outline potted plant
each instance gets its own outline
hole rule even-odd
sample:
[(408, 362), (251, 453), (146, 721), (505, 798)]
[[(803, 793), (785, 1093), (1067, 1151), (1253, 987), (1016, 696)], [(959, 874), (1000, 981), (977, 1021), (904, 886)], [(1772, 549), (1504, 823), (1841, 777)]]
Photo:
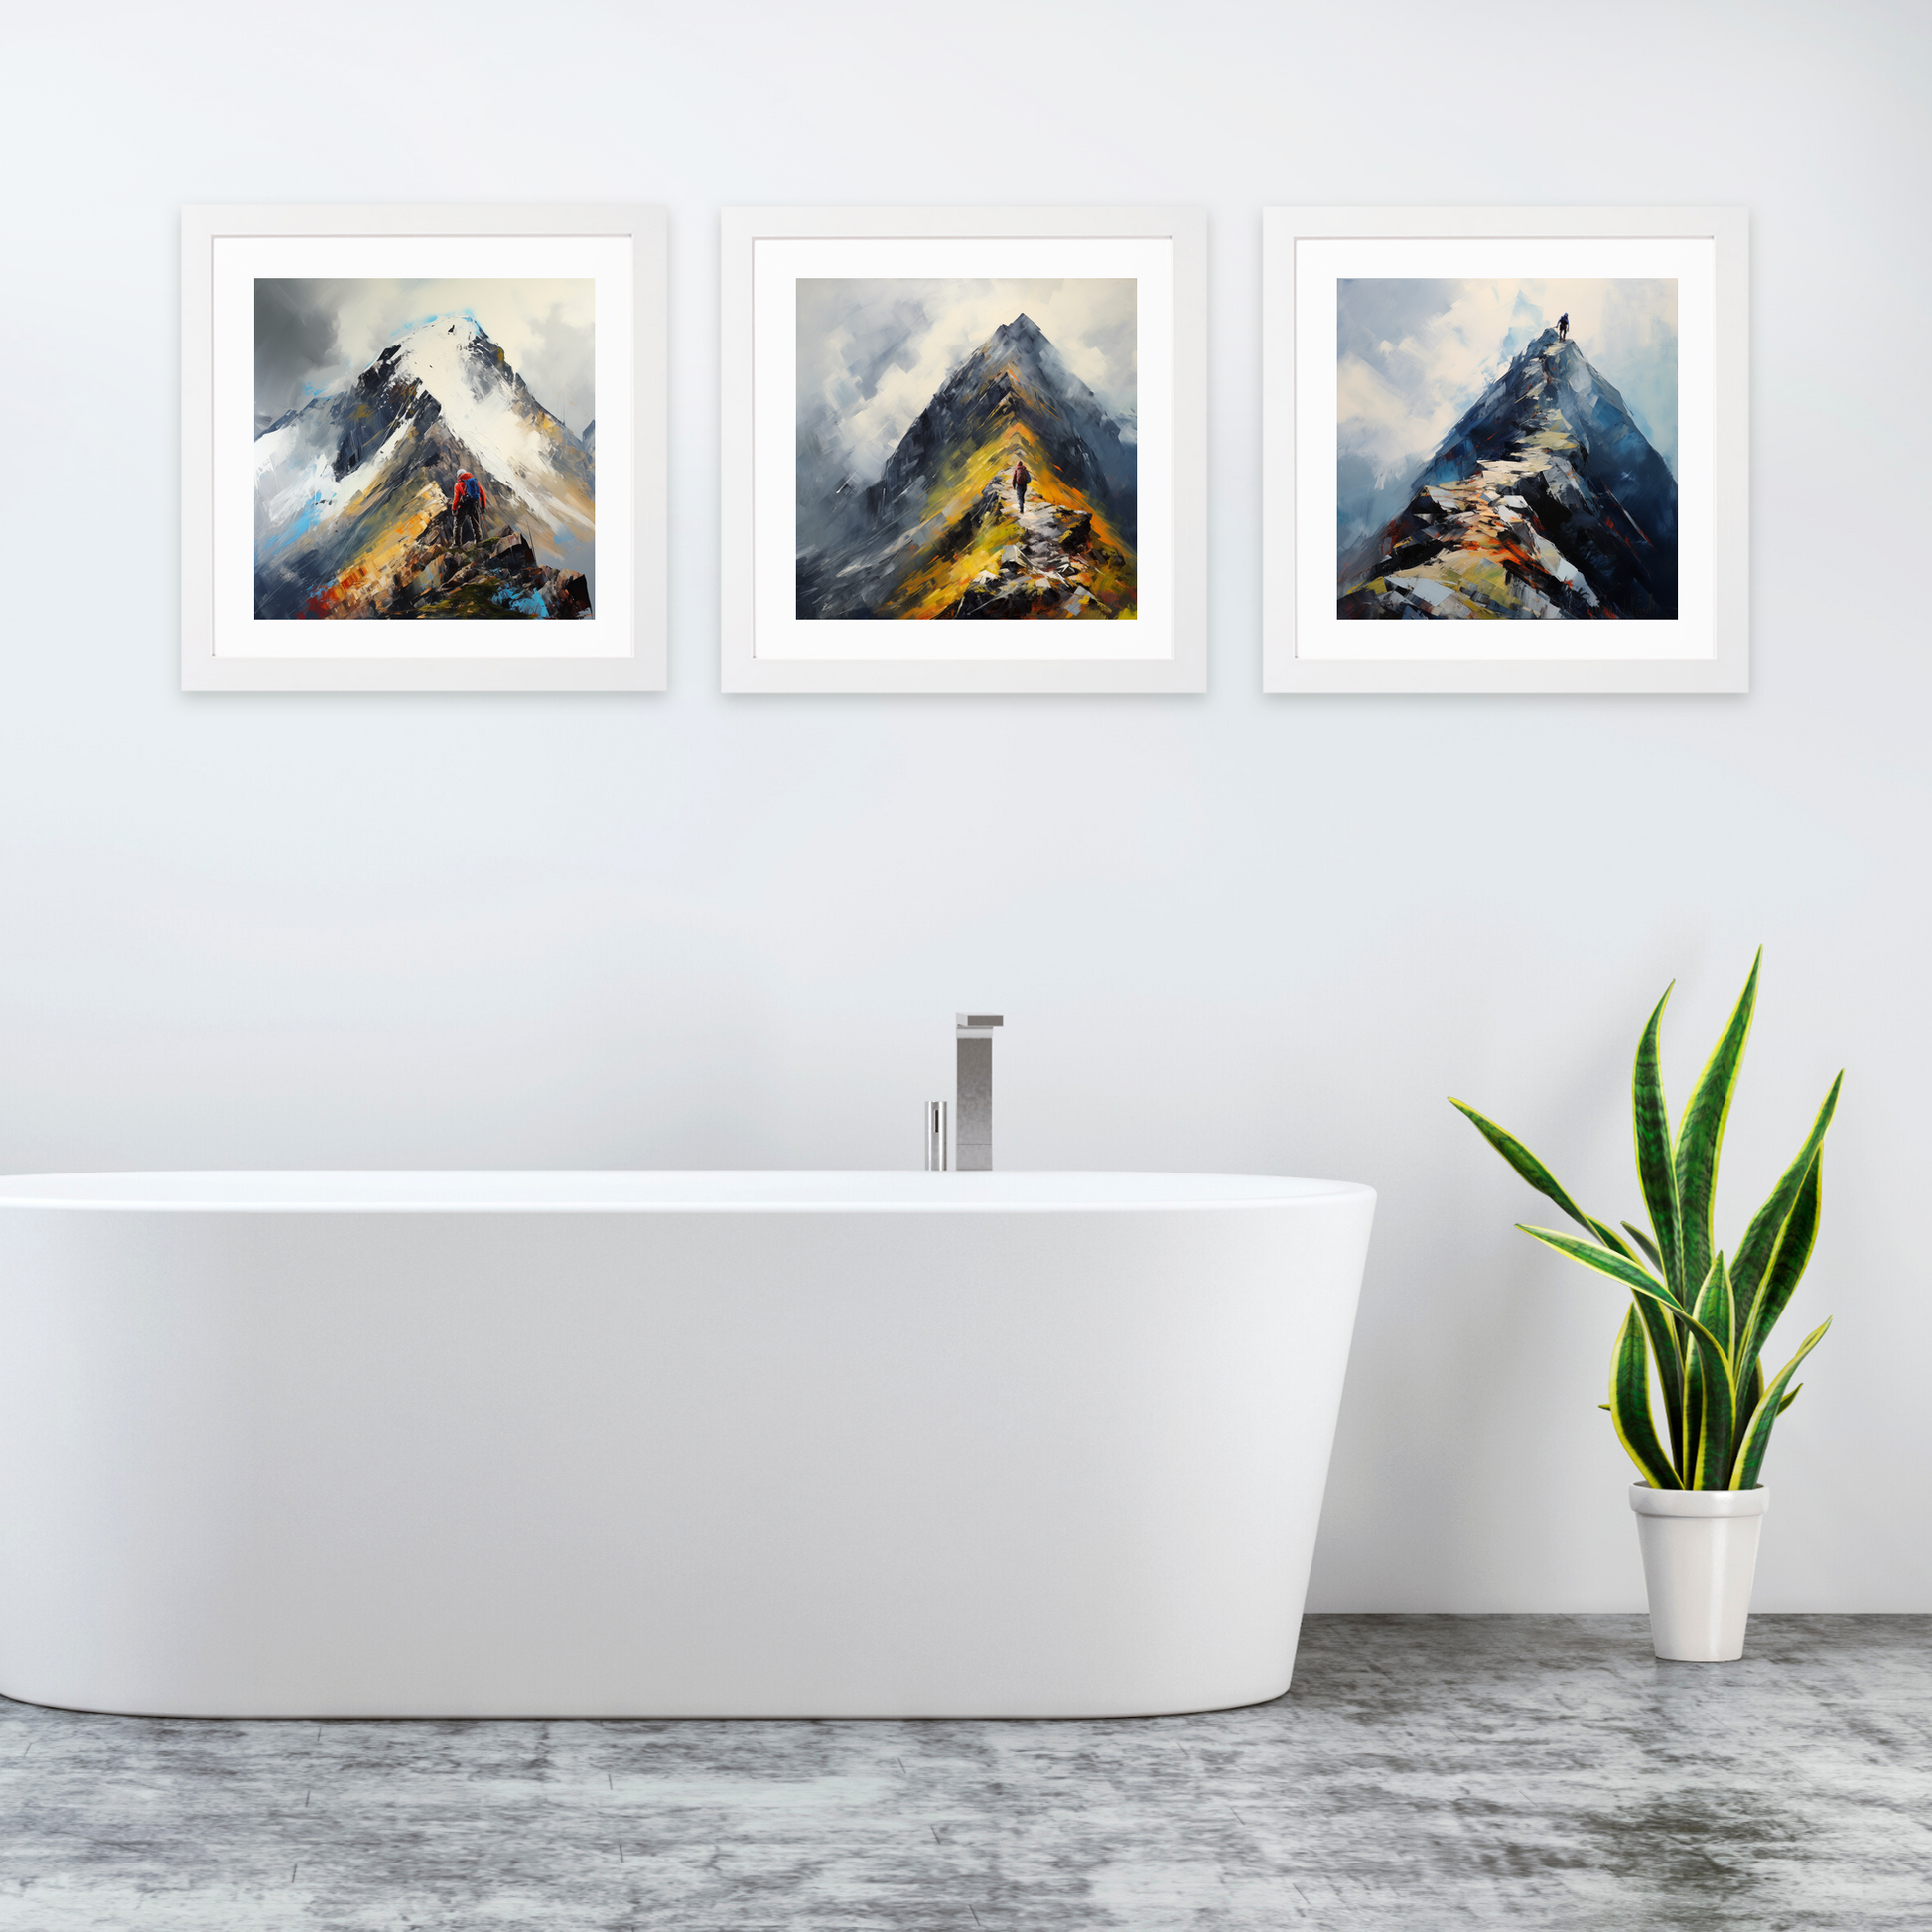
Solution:
[[(1660, 1027), (1670, 988), (1656, 1006), (1638, 1043), (1632, 1079), (1635, 1159), (1650, 1231), (1623, 1221), (1620, 1233), (1583, 1210), (1523, 1143), (1461, 1101), (1451, 1100), (1520, 1175), (1585, 1230), (1587, 1238), (1521, 1224), (1521, 1230), (1629, 1289), (1632, 1303), (1615, 1341), (1606, 1409), (1642, 1479), (1632, 1487), (1658, 1657), (1724, 1662), (1741, 1656), (1759, 1533), (1769, 1494), (1758, 1480), (1774, 1424), (1799, 1393), (1791, 1378), (1831, 1324), (1820, 1324), (1767, 1384), (1760, 1360), (1768, 1336), (1798, 1286), (1813, 1249), (1820, 1216), (1822, 1147), (1844, 1076), (1835, 1078), (1808, 1136), (1728, 1260), (1714, 1244), (1713, 1207), (1720, 1153), (1754, 1007), (1762, 948), (1672, 1137), (1659, 1066)], [(1652, 1399), (1652, 1371), (1662, 1397), (1668, 1444), (1658, 1434)]]

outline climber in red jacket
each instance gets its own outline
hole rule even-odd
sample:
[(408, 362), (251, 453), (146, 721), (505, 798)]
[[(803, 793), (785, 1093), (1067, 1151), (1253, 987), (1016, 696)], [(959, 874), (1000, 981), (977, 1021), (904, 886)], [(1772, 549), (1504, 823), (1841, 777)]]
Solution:
[(452, 511), (454, 540), (461, 543), (463, 523), (470, 521), (476, 538), (481, 539), (487, 499), (482, 485), (472, 473), (466, 471), (460, 474), (453, 491)]
[(1022, 458), (1016, 465), (1012, 480), (1017, 494), (1019, 515), (1024, 519), (1026, 494), (1032, 477)]

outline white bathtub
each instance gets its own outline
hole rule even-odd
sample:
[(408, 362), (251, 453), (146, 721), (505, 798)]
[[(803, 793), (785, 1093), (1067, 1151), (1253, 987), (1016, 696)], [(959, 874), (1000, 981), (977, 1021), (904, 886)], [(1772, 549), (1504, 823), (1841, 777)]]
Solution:
[(322, 1173), (46, 1175), (0, 1180), (0, 1693), (40, 1703), (129, 1713), (245, 1716), (1077, 1716), (1169, 1713), (1265, 1701), (1288, 1688), (1375, 1197), (1365, 1186), (1269, 1177), (1066, 1173)]

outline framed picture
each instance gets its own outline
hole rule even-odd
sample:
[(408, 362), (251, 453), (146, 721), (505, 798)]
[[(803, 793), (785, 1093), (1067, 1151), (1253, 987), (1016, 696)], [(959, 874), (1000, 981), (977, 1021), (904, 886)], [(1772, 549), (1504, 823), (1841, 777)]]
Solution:
[(1264, 210), (1264, 689), (1276, 692), (1744, 692), (1748, 687), (1748, 445), (1747, 219), (1743, 208), (1274, 208)]
[(665, 216), (653, 207), (191, 207), (183, 211), (183, 687), (195, 691), (663, 690), (666, 682)]
[(730, 692), (1198, 692), (1205, 689), (1204, 219), (1198, 210), (1164, 208), (727, 208), (723, 223), (723, 687)]

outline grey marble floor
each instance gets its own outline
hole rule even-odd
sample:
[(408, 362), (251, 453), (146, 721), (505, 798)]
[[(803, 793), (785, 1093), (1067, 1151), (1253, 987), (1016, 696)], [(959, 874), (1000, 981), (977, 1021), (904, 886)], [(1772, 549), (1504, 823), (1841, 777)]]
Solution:
[(962, 1932), (1318, 1928), (1331, 1932), (1489, 1926), (1639, 1928), (1932, 1928), (1932, 1618), (1754, 1618), (1745, 1661), (1717, 1667), (1657, 1663), (1638, 1617), (1317, 1617), (1307, 1622), (1295, 1689), (1274, 1704), (1230, 1713), (1136, 1722), (878, 1723), (277, 1723), (123, 1719), (0, 1704), (0, 1928), (280, 1932), (284, 1928), (736, 1932)]

